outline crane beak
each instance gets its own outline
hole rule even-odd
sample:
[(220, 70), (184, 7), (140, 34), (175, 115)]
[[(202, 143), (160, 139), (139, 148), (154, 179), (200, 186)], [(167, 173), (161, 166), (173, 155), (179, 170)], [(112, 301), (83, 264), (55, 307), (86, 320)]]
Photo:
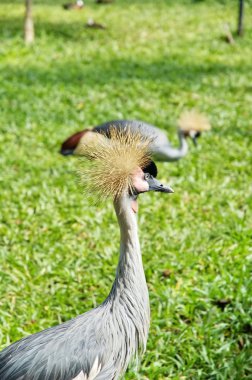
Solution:
[(153, 176), (149, 176), (151, 177), (145, 180), (149, 183), (149, 190), (147, 191), (152, 191), (168, 193), (174, 193), (173, 189), (170, 186), (164, 185), (155, 178)]
[(197, 147), (198, 143), (197, 145), (197, 139), (201, 136), (201, 132), (197, 131), (198, 132), (192, 131), (190, 135), (191, 138), (195, 147)]
[(197, 147), (197, 137), (195, 136), (193, 136), (192, 139), (194, 146)]

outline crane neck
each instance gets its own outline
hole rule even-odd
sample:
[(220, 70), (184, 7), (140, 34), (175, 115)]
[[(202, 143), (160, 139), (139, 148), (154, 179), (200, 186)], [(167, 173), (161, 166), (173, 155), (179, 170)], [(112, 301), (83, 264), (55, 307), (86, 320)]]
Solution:
[(171, 162), (176, 161), (183, 157), (187, 154), (188, 150), (188, 145), (185, 137), (183, 132), (179, 128), (178, 133), (179, 143), (179, 147), (175, 148), (168, 144), (160, 145), (159, 146), (155, 146), (153, 150), (153, 155), (157, 160), (165, 162)]
[(178, 132), (179, 143), (180, 143), (179, 149), (180, 157), (184, 157), (187, 154), (188, 150), (188, 144), (185, 136), (182, 130), (179, 129)]
[(137, 220), (136, 215), (133, 211), (131, 207), (131, 200), (128, 194), (125, 194), (118, 199), (114, 201), (114, 205), (120, 229), (121, 240), (120, 243), (120, 256), (116, 276), (117, 279), (123, 279), (127, 285), (128, 280), (133, 280), (137, 282), (140, 280), (144, 281), (146, 284), (142, 261), (142, 257), (138, 235)]
[[(137, 218), (131, 207), (131, 201), (130, 197), (126, 193), (118, 199), (114, 201), (114, 205), (120, 229), (120, 256), (118, 265), (116, 278), (119, 279), (123, 278), (127, 284), (127, 279), (134, 277), (136, 268), (138, 272), (138, 276), (134, 279), (136, 280), (140, 279), (145, 281), (142, 259), (138, 234)], [(138, 277), (141, 273), (142, 277)]]
[(114, 205), (120, 228), (121, 237), (120, 246), (120, 255), (116, 273), (116, 277), (110, 293), (108, 299), (111, 308), (116, 310), (121, 307), (130, 319), (135, 329), (138, 342), (137, 344), (138, 348), (145, 349), (148, 334), (150, 317), (149, 298), (147, 286), (143, 267), (137, 228), (137, 218), (131, 207), (131, 200), (128, 194), (121, 195), (121, 197), (114, 201)]
[(114, 206), (116, 213), (120, 229), (121, 245), (121, 255), (123, 252), (123, 257), (127, 253), (132, 253), (132, 245), (128, 246), (129, 242), (134, 245), (134, 251), (137, 256), (141, 256), (140, 249), (138, 234), (138, 230), (137, 221), (136, 215), (131, 208), (131, 204), (130, 203), (131, 199), (128, 195), (124, 194), (124, 195), (114, 201)]

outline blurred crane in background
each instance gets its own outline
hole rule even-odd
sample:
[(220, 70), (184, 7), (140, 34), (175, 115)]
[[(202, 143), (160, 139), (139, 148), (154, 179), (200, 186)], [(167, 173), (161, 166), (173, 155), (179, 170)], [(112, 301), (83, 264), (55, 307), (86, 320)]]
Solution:
[(129, 127), (134, 132), (140, 132), (143, 136), (153, 139), (150, 148), (154, 159), (158, 161), (165, 161), (170, 162), (179, 160), (187, 154), (188, 148), (187, 138), (191, 138), (195, 145), (197, 144), (197, 140), (203, 131), (207, 131), (211, 128), (209, 122), (205, 116), (194, 111), (193, 111), (183, 113), (178, 122), (178, 131), (179, 147), (177, 148), (173, 147), (168, 140), (165, 131), (142, 121), (128, 120), (114, 120), (94, 127), (90, 129), (83, 130), (74, 134), (65, 140), (62, 145), (60, 151), (62, 155), (82, 155), (82, 144), (85, 143), (86, 139), (90, 139), (91, 135), (97, 133), (105, 134), (110, 139), (110, 127), (112, 126), (122, 131), (127, 131)]

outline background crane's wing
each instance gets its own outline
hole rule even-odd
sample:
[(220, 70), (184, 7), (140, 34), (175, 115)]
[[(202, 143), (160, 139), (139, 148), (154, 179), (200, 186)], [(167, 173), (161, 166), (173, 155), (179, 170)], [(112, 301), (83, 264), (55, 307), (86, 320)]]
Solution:
[(164, 131), (150, 124), (146, 123), (142, 121), (132, 120), (115, 120), (97, 126), (92, 129), (100, 133), (105, 133), (109, 137), (111, 137), (109, 133), (111, 126), (118, 128), (122, 130), (129, 128), (133, 132), (140, 132), (144, 136), (153, 138), (152, 147), (166, 146), (170, 144)]
[(165, 132), (158, 128), (145, 122), (133, 120), (114, 120), (94, 127), (93, 129), (86, 129), (78, 132), (72, 135), (63, 142), (61, 148), (60, 153), (66, 156), (68, 155), (77, 154), (78, 146), (81, 143), (82, 139), (87, 132), (92, 132), (92, 131), (104, 134), (110, 139), (110, 131), (111, 127), (118, 129), (122, 131), (125, 130), (126, 132), (128, 127), (133, 132), (140, 133), (146, 137), (151, 137), (153, 140), (150, 146), (153, 154), (158, 153), (161, 148), (166, 149), (170, 147), (170, 143), (167, 138)]

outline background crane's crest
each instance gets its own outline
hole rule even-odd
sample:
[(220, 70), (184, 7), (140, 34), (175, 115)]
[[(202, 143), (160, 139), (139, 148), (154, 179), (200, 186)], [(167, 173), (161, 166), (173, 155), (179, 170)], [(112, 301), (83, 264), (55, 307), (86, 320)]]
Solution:
[(193, 131), (197, 132), (201, 132), (206, 131), (211, 129), (211, 126), (209, 121), (207, 117), (204, 115), (194, 110), (183, 112), (178, 121), (178, 126), (182, 131), (187, 132)]
[(144, 136), (140, 133), (132, 132), (129, 126), (123, 130), (119, 130), (111, 125), (109, 133), (111, 138), (109, 139), (102, 134), (98, 133), (91, 136), (83, 141), (81, 148), (81, 153), (79, 173), (81, 182), (84, 187), (85, 194), (89, 197), (101, 200), (110, 197), (115, 198), (119, 196), (126, 190), (132, 189), (132, 175), (137, 167), (144, 168), (150, 161), (150, 146), (152, 139)]

